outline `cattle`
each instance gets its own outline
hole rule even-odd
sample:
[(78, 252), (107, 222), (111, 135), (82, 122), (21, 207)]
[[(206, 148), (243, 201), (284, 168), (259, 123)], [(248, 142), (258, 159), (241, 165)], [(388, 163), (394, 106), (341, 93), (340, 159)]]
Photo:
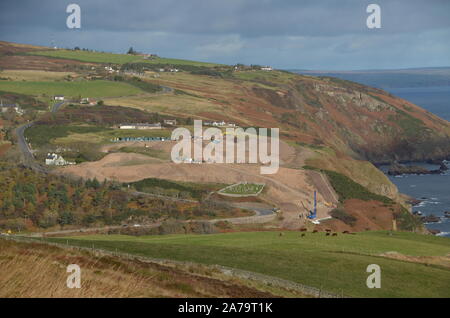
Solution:
[(317, 233), (319, 231), (317, 230), (313, 230), (312, 234), (313, 233)]
[(346, 230), (346, 231), (341, 232), (344, 234), (350, 234), (350, 232)]
[(326, 236), (330, 236), (330, 233), (328, 232), (326, 232)]
[(305, 228), (301, 228), (300, 230), (301, 232), (305, 232), (308, 230)]
[(338, 236), (338, 234), (337, 233), (333, 233), (332, 236)]
[(282, 237), (283, 235), (283, 233), (279, 233), (279, 237)]
[(324, 231), (328, 232), (331, 232), (331, 229), (327, 229)]
[(301, 237), (305, 237), (305, 233), (303, 233), (302, 232)]

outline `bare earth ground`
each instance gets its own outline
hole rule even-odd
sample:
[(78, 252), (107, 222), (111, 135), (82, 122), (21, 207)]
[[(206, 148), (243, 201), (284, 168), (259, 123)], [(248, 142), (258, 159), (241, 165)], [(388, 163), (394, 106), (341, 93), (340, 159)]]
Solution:
[[(149, 178), (158, 178), (178, 181), (224, 183), (230, 184), (244, 181), (262, 183), (266, 183), (266, 189), (260, 197), (264, 200), (273, 204), (281, 209), (283, 218), (281, 225), (286, 228), (298, 228), (304, 225), (304, 217), (307, 213), (304, 208), (311, 209), (313, 204), (313, 191), (318, 190), (318, 219), (327, 217), (331, 207), (324, 204), (326, 202), (333, 204), (337, 203), (337, 197), (332, 189), (320, 178), (320, 174), (316, 175), (304, 170), (280, 167), (276, 174), (268, 175), (260, 175), (260, 166), (255, 164), (177, 164), (151, 158), (145, 155), (129, 153), (110, 153), (98, 162), (88, 162), (78, 165), (59, 168), (58, 172), (85, 178), (96, 178), (100, 180), (108, 179), (123, 182), (131, 182)], [(126, 146), (142, 146), (146, 145), (151, 148), (170, 152), (174, 142), (135, 142), (133, 143), (123, 143), (104, 146), (102, 151), (107, 152)], [(280, 150), (282, 164), (302, 160), (294, 148), (289, 146), (285, 143), (281, 143)], [(300, 218), (300, 214), (304, 215)]]

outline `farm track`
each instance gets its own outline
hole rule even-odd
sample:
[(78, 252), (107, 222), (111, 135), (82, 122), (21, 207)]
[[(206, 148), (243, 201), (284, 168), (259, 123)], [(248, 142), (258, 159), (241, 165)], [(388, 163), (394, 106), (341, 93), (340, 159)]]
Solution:
[(318, 191), (321, 193), (326, 201), (331, 203), (336, 204), (339, 202), (337, 194), (335, 192), (329, 183), (326, 177), (321, 173), (314, 171), (308, 171), (308, 174), (311, 178)]

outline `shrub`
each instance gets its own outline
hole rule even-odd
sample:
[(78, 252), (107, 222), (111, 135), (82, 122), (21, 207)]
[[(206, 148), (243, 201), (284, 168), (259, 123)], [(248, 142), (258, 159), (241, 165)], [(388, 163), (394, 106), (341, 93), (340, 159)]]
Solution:
[(379, 195), (371, 192), (366, 188), (358, 183), (354, 182), (353, 180), (346, 176), (336, 172), (327, 170), (322, 170), (328, 177), (331, 184), (334, 189), (339, 196), (339, 201), (343, 202), (348, 199), (360, 199), (366, 201), (372, 200), (379, 201), (386, 204), (390, 205), (394, 203), (393, 200), (385, 196)]
[(330, 214), (332, 217), (337, 219), (340, 220), (346, 224), (350, 226), (353, 226), (355, 223), (357, 219), (353, 216), (347, 213), (345, 210), (337, 208), (338, 209), (333, 209), (330, 213)]
[(420, 219), (416, 216), (412, 214), (407, 210), (403, 207), (402, 206), (400, 211), (394, 214), (394, 218), (396, 219), (397, 223), (398, 229), (404, 231), (416, 231), (421, 230), (423, 229), (423, 225)]

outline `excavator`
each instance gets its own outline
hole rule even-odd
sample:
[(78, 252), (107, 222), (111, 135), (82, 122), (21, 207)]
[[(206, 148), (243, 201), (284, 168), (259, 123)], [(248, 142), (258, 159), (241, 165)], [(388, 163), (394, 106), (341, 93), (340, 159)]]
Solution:
[(318, 192), (314, 191), (314, 206), (313, 210), (311, 210), (307, 209), (303, 202), (304, 201), (301, 201), (302, 207), (303, 205), (304, 210), (308, 212), (308, 214), (307, 218), (313, 220), (311, 219), (315, 219), (317, 215), (317, 193)]

